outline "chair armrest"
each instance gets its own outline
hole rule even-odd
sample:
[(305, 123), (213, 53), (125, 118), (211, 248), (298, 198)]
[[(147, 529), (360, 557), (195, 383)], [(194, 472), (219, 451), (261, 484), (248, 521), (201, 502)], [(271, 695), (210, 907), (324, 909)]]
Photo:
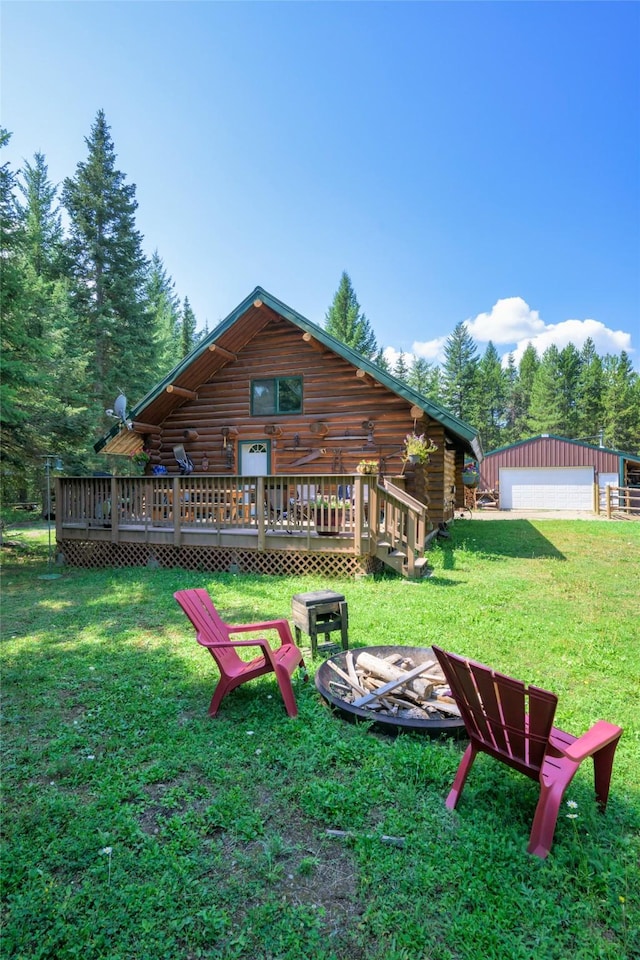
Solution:
[(568, 747), (562, 751), (564, 756), (576, 762), (580, 762), (585, 758), (591, 755), (620, 737), (623, 731), (620, 727), (603, 720), (599, 720), (588, 731), (578, 738)]
[(276, 662), (274, 658), (274, 652), (266, 638), (256, 638), (248, 640), (226, 641), (209, 641), (201, 639), (200, 636), (197, 637), (199, 644), (208, 649), (224, 648), (253, 647), (261, 649), (265, 661), (269, 662), (274, 670)]
[(279, 633), (282, 643), (293, 643), (290, 626), (286, 619), (281, 619), (277, 620), (251, 624), (236, 625), (226, 624), (227, 628), (231, 634), (255, 631), (275, 630)]

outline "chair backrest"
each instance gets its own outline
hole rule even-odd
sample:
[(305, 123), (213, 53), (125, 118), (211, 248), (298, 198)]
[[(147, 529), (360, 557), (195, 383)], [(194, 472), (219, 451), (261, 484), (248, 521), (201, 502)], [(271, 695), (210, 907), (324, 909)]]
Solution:
[(433, 645), (433, 650), (440, 663), (462, 716), (469, 736), (479, 748), (527, 775), (536, 778), (544, 759), (548, 745), (557, 703), (556, 694), (522, 682), (497, 672), (486, 666), (444, 651)]
[(299, 502), (305, 504), (311, 501), (314, 501), (316, 497), (316, 486), (312, 484), (303, 484), (301, 485), (297, 485), (297, 498)]
[(218, 663), (223, 672), (225, 665), (235, 665), (240, 659), (233, 647), (229, 645), (229, 628), (219, 616), (207, 591), (200, 588), (195, 588), (174, 593), (175, 598), (195, 628), (197, 641), (207, 648)]
[(281, 488), (268, 487), (266, 493), (267, 501), (269, 510), (275, 513), (279, 513), (285, 509), (286, 499), (286, 491)]

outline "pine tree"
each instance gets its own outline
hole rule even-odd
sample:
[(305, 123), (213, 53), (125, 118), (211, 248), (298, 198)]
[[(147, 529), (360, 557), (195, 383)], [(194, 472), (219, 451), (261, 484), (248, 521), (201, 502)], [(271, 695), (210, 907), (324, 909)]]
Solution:
[(529, 414), (534, 379), (540, 363), (537, 353), (532, 344), (528, 343), (524, 351), (518, 366), (518, 374), (512, 388), (511, 406), (512, 410), (511, 418), (512, 422), (511, 435), (507, 438), (511, 443), (527, 438), (531, 433)]
[(501, 446), (505, 426), (507, 421), (507, 401), (508, 391), (507, 378), (501, 364), (500, 358), (493, 344), (490, 340), (478, 365), (477, 371), (476, 388), (477, 402), (474, 425), (479, 429), (483, 447), (487, 452)]
[[(0, 168), (0, 313), (2, 320), (0, 331), (2, 374), (0, 381), (0, 422), (2, 429), (2, 469), (4, 486), (8, 474), (13, 478), (10, 482), (16, 497), (18, 488), (25, 490), (25, 473), (24, 452), (28, 450), (26, 439), (30, 417), (30, 400), (37, 388), (40, 344), (30, 331), (26, 317), (29, 311), (31, 299), (25, 274), (23, 252), (25, 238), (16, 200), (16, 175), (5, 162)], [(6, 147), (12, 134), (0, 127), (0, 148)]]
[(25, 296), (21, 305), (21, 323), (31, 338), (30, 351), (32, 363), (37, 366), (37, 375), (33, 388), (21, 391), (21, 406), (29, 415), (21, 433), (22, 461), (31, 483), (44, 482), (43, 457), (52, 451), (65, 456), (65, 460), (79, 463), (86, 452), (86, 439), (90, 420), (87, 416), (85, 382), (86, 361), (83, 343), (72, 334), (78, 321), (71, 310), (68, 283), (62, 271), (64, 264), (61, 219), (56, 199), (57, 189), (49, 182), (45, 157), (38, 152), (33, 165), (26, 163), (19, 186), (25, 202), (17, 204), (23, 239), (19, 257)]
[(175, 291), (175, 285), (165, 268), (161, 258), (156, 250), (153, 254), (150, 263), (145, 288), (150, 329), (154, 331), (156, 342), (157, 369), (153, 381), (161, 378), (179, 362), (183, 355), (181, 351), (181, 323), (179, 301)]
[(565, 406), (563, 388), (563, 371), (561, 365), (560, 353), (557, 347), (553, 344), (545, 350), (534, 377), (532, 386), (530, 407), (528, 412), (527, 421), (530, 434), (552, 433), (560, 436), (564, 435), (565, 417)]
[(422, 396), (439, 404), (443, 404), (440, 374), (440, 368), (436, 365), (431, 363), (424, 358), (414, 357), (409, 372), (407, 380), (408, 385)]
[(48, 169), (44, 155), (39, 152), (34, 155), (34, 163), (25, 162), (18, 185), (24, 199), (23, 203), (18, 202), (17, 207), (24, 231), (24, 249), (25, 255), (38, 276), (55, 279), (62, 275), (63, 235), (60, 210), (57, 199), (57, 188), (48, 179)]
[(562, 431), (564, 436), (572, 439), (579, 436), (579, 421), (577, 405), (577, 397), (578, 385), (581, 367), (581, 360), (580, 355), (573, 343), (570, 343), (560, 351), (561, 390), (563, 414), (563, 424)]
[(603, 366), (602, 361), (595, 349), (595, 344), (591, 338), (587, 338), (581, 351), (580, 358), (580, 371), (576, 387), (577, 433), (579, 438), (594, 441), (599, 439), (604, 425), (603, 392)]
[(374, 356), (377, 350), (377, 345), (375, 336), (366, 317), (362, 312), (350, 279), (347, 273), (343, 272), (341, 277), (340, 284), (325, 318), (326, 330), (331, 335), (368, 359)]
[(640, 377), (633, 369), (627, 353), (623, 351), (619, 356), (606, 356), (604, 360), (604, 377), (605, 381), (604, 398), (604, 443), (608, 447), (640, 455)]
[(88, 348), (91, 382), (86, 391), (97, 424), (121, 389), (134, 402), (144, 394), (153, 382), (157, 363), (155, 339), (148, 326), (145, 308), (144, 287), (147, 265), (142, 249), (142, 238), (135, 226), (135, 185), (125, 183), (125, 175), (116, 169), (116, 154), (104, 113), (100, 109), (86, 141), (88, 152), (87, 160), (78, 164), (75, 177), (64, 181), (63, 198), (70, 220), (69, 244), (74, 309), (80, 319), (80, 334)]
[(400, 352), (395, 364), (393, 374), (395, 378), (402, 382), (408, 382), (409, 369), (403, 352)]
[(515, 431), (515, 427), (517, 412), (517, 395), (518, 373), (513, 353), (509, 353), (507, 359), (507, 366), (505, 371), (506, 391), (506, 401), (505, 408), (506, 414), (504, 427), (502, 435), (502, 445), (516, 441)]
[(464, 322), (459, 322), (446, 342), (444, 348), (445, 360), (442, 371), (442, 385), (443, 403), (454, 415), (474, 425), (476, 414), (476, 386), (478, 362), (477, 347)]
[(417, 392), (425, 397), (429, 384), (432, 365), (422, 357), (414, 357), (411, 364), (407, 378), (408, 385)]
[(185, 357), (193, 350), (199, 339), (196, 334), (196, 327), (197, 323), (195, 315), (191, 307), (188, 297), (185, 297), (183, 302), (181, 326), (181, 356)]
[(388, 361), (383, 352), (382, 348), (379, 348), (373, 359), (373, 361), (382, 371), (387, 373), (391, 373), (390, 365)]

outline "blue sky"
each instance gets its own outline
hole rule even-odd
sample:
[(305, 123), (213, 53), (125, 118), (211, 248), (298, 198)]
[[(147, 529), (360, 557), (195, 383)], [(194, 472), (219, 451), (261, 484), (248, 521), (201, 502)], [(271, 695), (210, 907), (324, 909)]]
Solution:
[(4, 157), (16, 168), (40, 149), (46, 157), (52, 182), (74, 174), (98, 108), (105, 109), (122, 172), (137, 186), (138, 223), (148, 255), (157, 248), (181, 298), (188, 295), (200, 323), (215, 326), (258, 284), (313, 321), (322, 322), (345, 269), (379, 341), (392, 358), (399, 350), (437, 360), (454, 324), (465, 320), (481, 351), (491, 338), (501, 354), (521, 351), (530, 339), (539, 350), (592, 336), (600, 353), (626, 351), (640, 368), (640, 4), (632, 2), (243, 2), (3, 2), (2, 6), (2, 124), (14, 134)]

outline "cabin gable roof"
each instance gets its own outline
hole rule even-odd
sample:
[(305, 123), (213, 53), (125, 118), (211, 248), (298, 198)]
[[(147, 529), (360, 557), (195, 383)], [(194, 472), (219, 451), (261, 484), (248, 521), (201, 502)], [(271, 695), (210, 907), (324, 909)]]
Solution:
[[(315, 324), (258, 286), (177, 365), (131, 409), (129, 416), (132, 421), (159, 425), (191, 394), (197, 393), (198, 388), (226, 364), (234, 361), (241, 350), (252, 339), (271, 321), (286, 321), (300, 329), (310, 344), (340, 356), (365, 376), (370, 377), (426, 414), (432, 419), (441, 423), (449, 433), (459, 438), (477, 460), (481, 460), (483, 455), (477, 431), (441, 406), (418, 393), (362, 356)], [(93, 446), (97, 453), (109, 445), (114, 453), (112, 442), (123, 427), (119, 422)]]

